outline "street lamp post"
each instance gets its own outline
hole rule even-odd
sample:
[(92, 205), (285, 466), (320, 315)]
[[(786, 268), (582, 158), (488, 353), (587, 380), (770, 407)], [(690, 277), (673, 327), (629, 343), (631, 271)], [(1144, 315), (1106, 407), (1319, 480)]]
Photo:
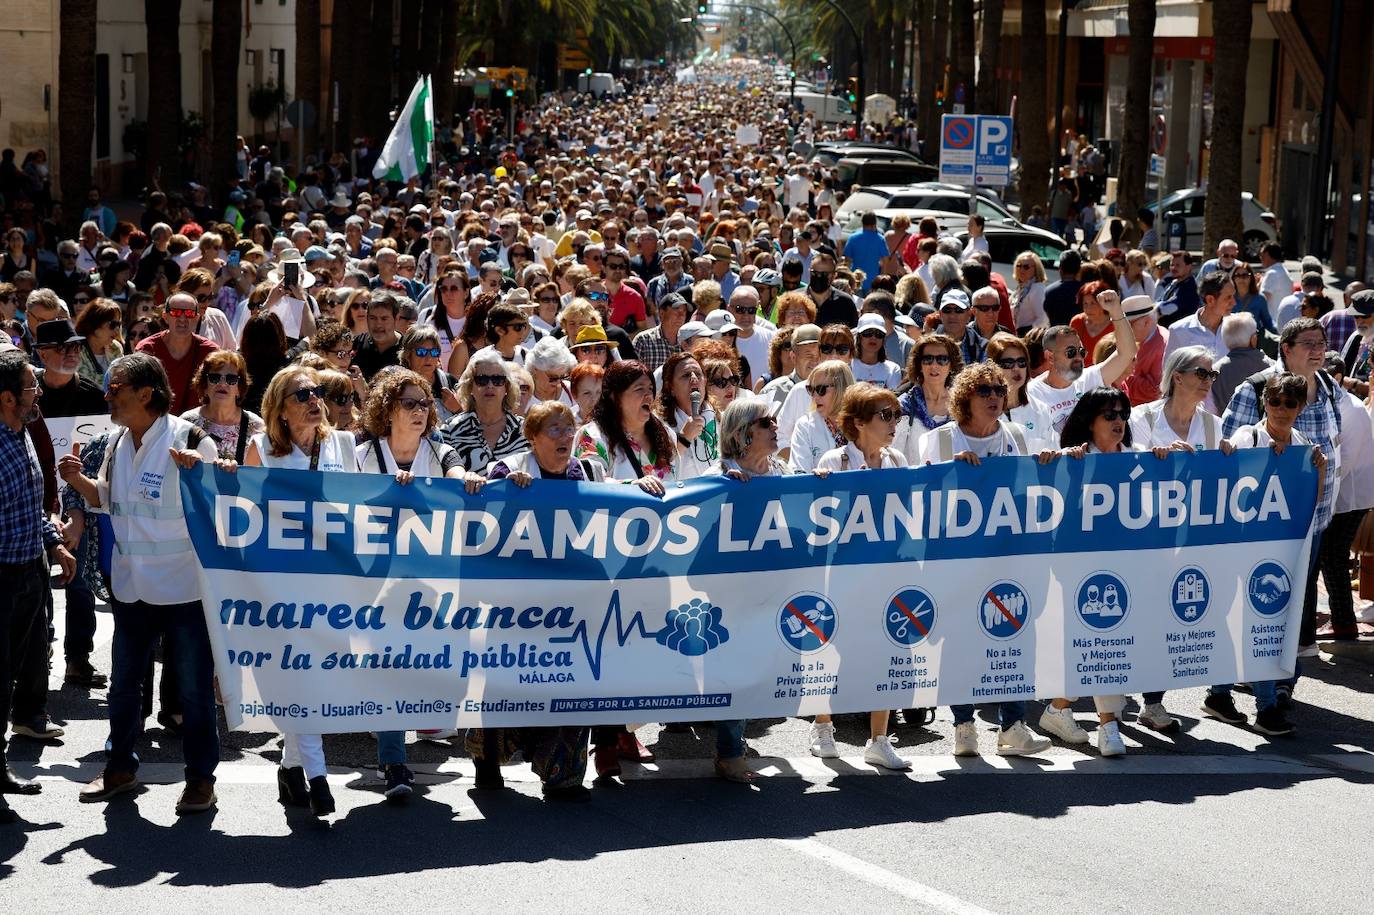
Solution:
[(863, 57), (863, 46), (861, 37), (851, 17), (836, 0), (825, 0), (844, 20), (854, 40), (857, 68), (857, 89), (855, 103), (856, 140), (862, 140), (863, 115), (865, 100), (865, 71)]
[(744, 3), (728, 3), (720, 5), (730, 8), (748, 9), (767, 16), (777, 23), (784, 33), (791, 48), (791, 65), (789, 69), (791, 83), (789, 92), (791, 105), (795, 107), (796, 68), (798, 60), (796, 43), (790, 30), (782, 19), (766, 8)]

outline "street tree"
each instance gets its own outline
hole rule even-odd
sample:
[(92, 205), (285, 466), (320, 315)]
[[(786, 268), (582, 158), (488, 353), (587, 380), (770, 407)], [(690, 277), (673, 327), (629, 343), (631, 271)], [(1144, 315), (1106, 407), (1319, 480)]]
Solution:
[(1213, 109), (1208, 170), (1208, 188), (1204, 211), (1204, 251), (1214, 251), (1221, 240), (1226, 238), (1243, 239), (1242, 196), (1242, 145), (1252, 14), (1250, 0), (1216, 0), (1213, 7), (1214, 22), (1222, 26), (1216, 30), (1213, 72)]

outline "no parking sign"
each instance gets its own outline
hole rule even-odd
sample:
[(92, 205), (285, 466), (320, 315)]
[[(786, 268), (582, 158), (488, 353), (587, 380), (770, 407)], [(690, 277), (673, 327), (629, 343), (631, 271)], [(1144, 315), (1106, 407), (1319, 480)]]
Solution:
[(968, 185), (1002, 186), (1009, 183), (1012, 139), (1012, 118), (1007, 116), (971, 115), (947, 115), (942, 118), (940, 174), (940, 181)]
[(977, 116), (945, 115), (942, 119), (939, 181), (960, 184), (973, 184), (975, 173), (975, 141)]

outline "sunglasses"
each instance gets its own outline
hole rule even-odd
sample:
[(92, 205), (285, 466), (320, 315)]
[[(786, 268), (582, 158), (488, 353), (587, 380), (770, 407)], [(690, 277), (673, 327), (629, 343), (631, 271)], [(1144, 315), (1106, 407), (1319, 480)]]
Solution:
[(353, 354), (352, 349), (344, 349), (332, 351), (328, 354), (339, 360), (351, 359)]
[(70, 355), (80, 352), (82, 345), (81, 343), (65, 343), (63, 344), (49, 344), (37, 347), (37, 349), (55, 352), (60, 352), (66, 355)]
[(122, 328), (122, 321), (119, 319), (112, 319), (104, 325), (109, 329), (114, 330), (118, 330)]
[(194, 309), (173, 308), (166, 311), (167, 315), (172, 318), (197, 318), (199, 314), (198, 310)]
[(1003, 369), (1013, 369), (1017, 368), (1024, 369), (1028, 368), (1028, 357), (1007, 357), (996, 360), (996, 364)]
[(1006, 397), (1008, 393), (1007, 385), (979, 384), (973, 390), (978, 397), (985, 398), (995, 397), (1002, 398)]
[(926, 365), (934, 364), (941, 365), (949, 365), (951, 361), (949, 354), (922, 354), (920, 358), (921, 364)]
[(539, 304), (558, 304), (560, 300), (555, 296), (540, 296), (537, 300)]
[(473, 375), (473, 382), (476, 387), (504, 387), (507, 383), (507, 376), (503, 374), (488, 375), (482, 374)]
[(608, 293), (592, 291), (587, 293), (585, 297), (589, 300), (594, 302), (603, 301), (608, 301), (609, 297)]
[(821, 353), (827, 355), (833, 354), (846, 355), (850, 353), (853, 348), (848, 344), (821, 344), (819, 348)]
[(989, 313), (993, 313), (1000, 310), (1000, 305), (987, 304), (985, 305), (978, 305), (974, 306), (974, 309), (980, 312)]
[(1283, 397), (1273, 396), (1266, 399), (1267, 406), (1275, 408), (1296, 409), (1300, 406), (1298, 399), (1291, 397)]
[(414, 351), (414, 355), (421, 358), (438, 358), (441, 354), (441, 349), (438, 347), (417, 347)]
[(884, 332), (875, 330), (873, 331), (865, 331), (859, 334), (861, 339), (884, 340), (886, 336)]
[(352, 404), (353, 396), (351, 393), (336, 395), (328, 395), (325, 399), (331, 403), (339, 407), (346, 407)]
[(725, 389), (739, 386), (740, 382), (740, 376), (736, 374), (718, 377), (711, 379), (711, 385), (719, 389)]
[(235, 386), (239, 384), (241, 376), (236, 373), (230, 373), (208, 372), (205, 376), (207, 382), (213, 385), (222, 383), (231, 386)]
[(441, 291), (445, 293), (452, 292), (465, 291), (466, 287), (459, 285), (441, 285)]
[(896, 421), (900, 418), (901, 414), (900, 410), (895, 410), (891, 408), (884, 408), (874, 413), (874, 418), (878, 419), (886, 423), (891, 423)]
[(198, 303), (203, 304), (210, 302), (214, 297), (214, 295), (210, 293), (200, 294), (195, 295), (195, 298)]
[(814, 397), (823, 397), (834, 385), (829, 383), (811, 384), (806, 384), (806, 390), (808, 394)]
[(1125, 420), (1129, 419), (1130, 413), (1129, 408), (1110, 408), (1103, 411), (1099, 414), (1100, 417), (1109, 421)]
[(756, 315), (758, 312), (758, 306), (730, 306), (729, 310), (737, 315)]
[(1220, 372), (1215, 370), (1208, 369), (1201, 367), (1197, 367), (1189, 371), (1189, 374), (1193, 374), (1199, 381), (1208, 383), (1215, 382), (1220, 376)]
[(299, 404), (306, 404), (313, 399), (323, 399), (325, 396), (325, 390), (321, 387), (308, 387), (291, 392), (290, 396)]
[(940, 314), (945, 315), (955, 315), (962, 314), (965, 310), (957, 306), (945, 306), (940, 309)]
[(404, 411), (413, 412), (421, 411), (428, 412), (433, 404), (433, 400), (428, 398), (418, 399), (407, 397), (402, 397), (397, 400), (399, 405)]
[(620, 271), (628, 269), (628, 264), (620, 263), (611, 263), (607, 262), (605, 266), (607, 270), (611, 270)]
[(74, 299), (74, 304), (79, 305), (85, 305), (90, 303), (91, 299), (87, 296), (79, 296)]
[(1070, 346), (1065, 348), (1064, 353), (1064, 357), (1071, 359), (1087, 355), (1087, 351), (1085, 347)]
[(756, 420), (754, 424), (757, 428), (764, 429), (776, 429), (778, 426), (778, 422), (776, 418), (769, 416)]
[(508, 330), (517, 333), (527, 333), (529, 324), (526, 322), (514, 322), (506, 324), (498, 325), (497, 330)]

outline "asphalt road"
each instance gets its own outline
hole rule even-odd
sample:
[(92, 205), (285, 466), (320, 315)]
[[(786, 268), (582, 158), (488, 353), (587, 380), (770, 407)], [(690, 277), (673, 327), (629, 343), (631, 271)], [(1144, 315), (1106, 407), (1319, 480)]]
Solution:
[[(17, 770), (42, 779), (42, 796), (10, 798), (24, 821), (0, 828), (0, 898), (11, 912), (294, 911), (422, 909), (592, 911), (609, 907), (647, 911), (1161, 912), (1368, 911), (1364, 856), (1374, 804), (1374, 666), (1367, 657), (1323, 656), (1297, 690), (1296, 739), (1271, 741), (1249, 731), (1198, 717), (1201, 690), (1170, 693), (1166, 703), (1185, 725), (1172, 739), (1125, 725), (1129, 755), (1115, 760), (1062, 744), (1036, 759), (954, 759), (948, 710), (929, 728), (897, 725), (898, 751), (915, 765), (910, 774), (878, 773), (860, 760), (866, 725), (856, 716), (838, 722), (843, 759), (823, 762), (806, 755), (807, 722), (795, 719), (751, 721), (747, 735), (759, 782), (746, 788), (710, 777), (714, 733), (709, 723), (676, 735), (647, 724), (639, 734), (662, 758), (650, 766), (627, 765), (623, 787), (597, 789), (588, 805), (547, 805), (525, 765), (508, 767), (506, 791), (476, 791), (460, 746), (413, 744), (409, 751), (421, 788), (403, 807), (385, 803), (374, 771), (375, 743), (364, 734), (326, 739), (338, 814), (324, 822), (275, 803), (278, 740), (261, 734), (227, 734), (215, 812), (181, 819), (173, 813), (181, 776), (179, 743), (151, 722), (141, 752), (144, 790), (100, 806), (77, 803), (78, 786), (99, 772), (106, 730), (104, 695), (55, 686), (49, 709), (68, 736), (50, 745), (15, 737), (9, 757)], [(102, 613), (97, 665), (108, 672), (109, 616)], [(993, 725), (979, 721), (984, 747), (991, 749)], [(1093, 717), (1085, 700), (1078, 710), (1085, 727)]]

